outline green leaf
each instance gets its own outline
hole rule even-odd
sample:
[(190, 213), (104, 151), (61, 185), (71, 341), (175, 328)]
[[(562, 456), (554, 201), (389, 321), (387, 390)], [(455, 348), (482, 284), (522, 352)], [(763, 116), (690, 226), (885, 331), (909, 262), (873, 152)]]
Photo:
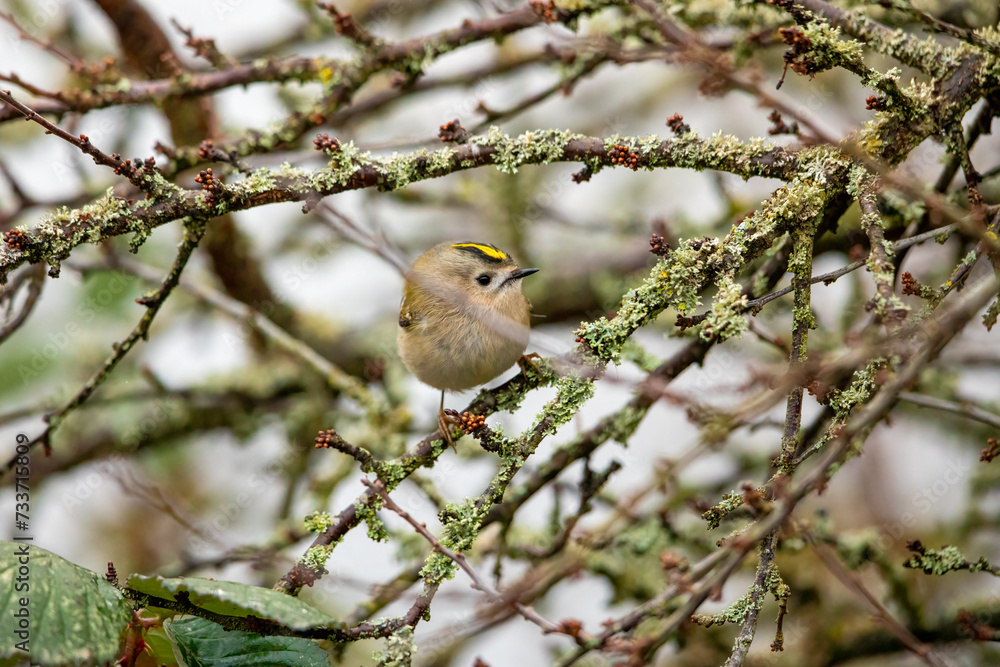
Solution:
[(260, 636), (254, 633), (226, 630), (221, 626), (208, 620), (195, 617), (188, 617), (180, 620), (167, 619), (164, 623), (164, 628), (173, 645), (174, 653), (180, 667), (238, 667), (248, 665), (256, 667), (328, 667), (328, 655), (312, 640), (295, 637)]
[(45, 550), (22, 543), (2, 541), (0, 547), (0, 634), (4, 639), (0, 647), (0, 658), (24, 656), (17, 646), (25, 637), (17, 635), (22, 619), (14, 616), (22, 609), (27, 609), (27, 645), (32, 665), (98, 665), (118, 658), (120, 635), (131, 619), (131, 606), (117, 589), (100, 576)]
[(146, 631), (143, 637), (147, 644), (151, 658), (156, 665), (161, 666), (174, 667), (178, 665), (177, 659), (174, 654), (174, 644), (165, 631), (162, 626), (152, 628)]
[(166, 578), (155, 576), (131, 575), (128, 580), (128, 586), (137, 591), (161, 598), (176, 600), (176, 594), (186, 593), (190, 603), (196, 606), (218, 614), (237, 617), (255, 616), (262, 619), (273, 621), (294, 630), (305, 630), (317, 628), (336, 628), (342, 626), (341, 622), (292, 596), (265, 588), (232, 582), (210, 580), (199, 578)]

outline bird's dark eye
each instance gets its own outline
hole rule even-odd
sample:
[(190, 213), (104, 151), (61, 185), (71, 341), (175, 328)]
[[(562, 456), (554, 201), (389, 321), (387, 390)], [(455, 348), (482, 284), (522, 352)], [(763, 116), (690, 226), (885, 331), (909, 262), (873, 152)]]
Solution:
[(479, 284), (484, 286), (489, 285), (491, 281), (491, 277), (487, 274), (482, 274), (475, 279)]

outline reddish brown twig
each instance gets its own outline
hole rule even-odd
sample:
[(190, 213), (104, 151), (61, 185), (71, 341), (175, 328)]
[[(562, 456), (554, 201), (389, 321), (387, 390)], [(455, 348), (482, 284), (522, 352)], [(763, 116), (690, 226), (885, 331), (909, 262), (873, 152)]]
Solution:
[(73, 145), (85, 154), (90, 156), (96, 164), (106, 166), (112, 169), (116, 174), (124, 176), (136, 187), (147, 192), (151, 190), (151, 184), (144, 178), (153, 172), (155, 167), (151, 157), (141, 163), (138, 159), (134, 165), (131, 160), (122, 160), (120, 156), (116, 154), (108, 155), (94, 146), (86, 135), (75, 136), (47, 120), (25, 105), (17, 101), (11, 94), (10, 90), (0, 90), (0, 99), (16, 110), (28, 120), (36, 123), (45, 129), (46, 133), (55, 135)]

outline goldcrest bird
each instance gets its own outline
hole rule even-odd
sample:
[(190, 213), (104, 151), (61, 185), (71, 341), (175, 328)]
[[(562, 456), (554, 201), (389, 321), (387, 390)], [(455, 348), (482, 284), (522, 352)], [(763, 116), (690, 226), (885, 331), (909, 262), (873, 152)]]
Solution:
[(397, 343), (403, 363), (418, 379), (442, 392), (438, 421), (442, 434), (453, 447), (444, 408), (444, 392), (470, 389), (490, 381), (515, 364), (522, 355), (528, 342), (531, 305), (522, 292), (521, 279), (536, 272), (538, 268), (520, 269), (509, 255), (489, 244), (472, 242), (446, 243), (434, 246), (419, 256), (406, 276), (398, 322)]

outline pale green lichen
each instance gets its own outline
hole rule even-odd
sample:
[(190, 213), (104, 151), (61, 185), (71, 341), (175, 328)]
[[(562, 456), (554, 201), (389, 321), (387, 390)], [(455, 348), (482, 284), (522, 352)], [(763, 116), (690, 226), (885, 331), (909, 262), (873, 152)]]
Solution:
[[(544, 437), (554, 432), (578, 413), (582, 404), (592, 396), (594, 391), (593, 378), (583, 378), (570, 374), (561, 378), (556, 382), (557, 394), (536, 418), (535, 424), (517, 441), (511, 441), (499, 436), (500, 467), (482, 496), (459, 504), (450, 502), (441, 513), (444, 531), (441, 541), (443, 545), (457, 552), (467, 551), (476, 540), (481, 523), (493, 504), (500, 501), (510, 481)], [(422, 570), (437, 582), (452, 575), (453, 567), (431, 557)]]
[(332, 525), (334, 521), (327, 512), (316, 512), (306, 516), (304, 522), (305, 528), (310, 532), (315, 533), (319, 533), (324, 531)]
[(672, 306), (681, 312), (692, 312), (700, 303), (700, 292), (715, 273), (736, 270), (772, 246), (775, 238), (784, 233), (787, 228), (798, 229), (806, 220), (813, 225), (823, 211), (828, 198), (835, 196), (836, 174), (842, 174), (849, 162), (828, 149), (805, 149), (803, 161), (804, 175), (795, 178), (787, 187), (778, 189), (759, 210), (746, 217), (722, 240), (712, 238), (684, 240), (665, 258), (654, 266), (650, 276), (638, 287), (625, 295), (613, 321), (603, 318), (581, 325), (576, 334), (600, 361), (619, 363), (621, 346), (635, 330), (651, 321), (666, 307)]
[(334, 152), (328, 164), (328, 168), (317, 173), (316, 177), (327, 189), (331, 186), (346, 186), (361, 165), (370, 163), (372, 159), (371, 152), (362, 153), (352, 140)]
[(842, 67), (858, 75), (863, 85), (880, 91), (885, 94), (884, 103), (896, 113), (906, 118), (913, 119), (926, 113), (926, 107), (920, 106), (917, 100), (911, 99), (907, 93), (898, 88), (899, 70), (895, 68), (883, 73), (868, 67), (864, 60), (864, 45), (855, 39), (843, 38), (839, 27), (832, 27), (825, 18), (817, 17), (802, 28), (803, 36), (808, 45), (806, 53), (800, 55), (796, 58), (808, 68), (808, 73), (812, 75), (837, 67)]
[(382, 505), (381, 498), (377, 496), (370, 497), (365, 501), (360, 501), (355, 503), (355, 512), (358, 518), (366, 523), (367, 529), (367, 536), (372, 540), (376, 542), (383, 542), (388, 541), (388, 532), (383, 521), (379, 518), (377, 513)]
[(872, 178), (871, 174), (865, 166), (861, 164), (852, 164), (848, 170), (848, 174), (846, 191), (852, 198), (856, 200), (860, 198), (863, 191), (870, 185)]
[(443, 536), (441, 540), (444, 545), (455, 551), (464, 551), (471, 547), (477, 537), (480, 524), (488, 510), (488, 506), (478, 507), (475, 499), (467, 499), (462, 503), (449, 503), (442, 512), (442, 516), (446, 518), (444, 522), (445, 528)]
[(556, 432), (558, 428), (572, 419), (586, 401), (593, 396), (595, 388), (592, 378), (582, 378), (571, 375), (567, 375), (556, 382), (557, 395), (545, 407), (542, 412), (538, 415), (532, 428), (528, 431), (528, 435), (522, 439), (522, 447), (533, 448), (532, 443), (536, 443), (543, 438)]
[(428, 556), (422, 569), (419, 575), (426, 585), (432, 585), (439, 584), (454, 577), (458, 567), (450, 558), (439, 552), (433, 552)]
[(869, 362), (864, 368), (854, 372), (851, 382), (846, 389), (841, 391), (834, 389), (827, 402), (834, 411), (836, 420), (846, 420), (857, 406), (868, 401), (879, 385), (879, 376), (887, 366), (888, 361), (883, 358), (878, 358)]
[(275, 189), (279, 186), (275, 177), (293, 177), (298, 176), (301, 172), (286, 162), (281, 164), (277, 170), (273, 170), (266, 168), (256, 169), (236, 184), (240, 188), (248, 195), (255, 194)]
[(562, 158), (567, 144), (572, 140), (584, 136), (567, 131), (547, 130), (525, 132), (516, 138), (512, 138), (496, 126), (491, 126), (485, 136), (477, 136), (470, 140), (469, 144), (493, 147), (497, 152), (492, 162), (501, 173), (516, 174), (519, 167), (525, 164), (545, 164)]
[(421, 148), (411, 153), (404, 154), (394, 153), (387, 159), (370, 159), (370, 163), (382, 177), (379, 189), (384, 190), (398, 189), (405, 187), (418, 178), (418, 164), (427, 158), (427, 151)]
[(742, 623), (752, 610), (759, 610), (763, 601), (762, 595), (755, 602), (750, 591), (742, 596), (726, 609), (716, 614), (696, 614), (691, 616), (691, 621), (706, 628), (727, 623)]
[[(772, 561), (761, 565), (767, 568), (762, 582), (758, 579), (750, 586), (749, 590), (726, 609), (716, 614), (707, 615), (694, 615), (691, 619), (694, 623), (707, 627), (729, 623), (742, 623), (751, 612), (756, 613), (762, 608), (765, 597), (769, 592), (777, 601), (789, 598), (792, 591), (783, 580), (777, 567)], [(763, 542), (758, 549), (758, 553), (763, 562), (764, 557)]]
[(679, 310), (700, 305), (699, 289), (700, 284), (698, 268), (705, 269), (702, 251), (693, 249), (690, 241), (685, 241), (666, 259), (656, 264), (651, 275), (641, 285), (625, 294), (620, 308), (612, 321), (604, 317), (582, 324), (576, 334), (600, 361), (620, 364), (620, 353), (622, 345), (635, 330), (652, 320), (669, 302), (677, 305)]
[(415, 457), (404, 462), (390, 461), (376, 461), (371, 464), (371, 469), (385, 485), (388, 490), (394, 489), (416, 469), (421, 465), (420, 460)]
[(443, 148), (431, 154), (428, 166), (430, 173), (435, 174), (444, 174), (450, 172), (453, 167), (453, 161), (454, 151), (449, 148)]
[(520, 445), (516, 439), (506, 438), (501, 425), (497, 424), (490, 427), (487, 433), (479, 436), (482, 446), (488, 451), (498, 452), (501, 458), (520, 456)]
[(777, 567), (773, 565), (769, 570), (765, 579), (765, 587), (769, 592), (773, 594), (776, 599), (787, 599), (791, 594), (791, 589), (783, 580)]
[(854, 34), (864, 34), (869, 45), (881, 53), (894, 56), (904, 62), (913, 63), (923, 71), (935, 77), (945, 76), (951, 67), (955, 65), (953, 58), (949, 56), (949, 50), (942, 46), (940, 42), (933, 38), (918, 39), (902, 28), (885, 31), (880, 27), (875, 28), (867, 17), (865, 5), (847, 10), (843, 15), (847, 32)]
[[(515, 388), (512, 389), (502, 389), (493, 393), (484, 389), (476, 400), (491, 400), (497, 411), (503, 411), (514, 412), (519, 408), (525, 397), (526, 392)], [(550, 362), (544, 359), (538, 359), (523, 365), (522, 372), (530, 386), (540, 387), (550, 385), (556, 376)]]
[[(898, 358), (877, 358), (869, 361), (865, 368), (855, 371), (852, 376), (850, 384), (843, 390), (835, 388), (830, 389), (825, 401), (834, 410), (834, 416), (826, 432), (810, 447), (810, 452), (818, 451), (831, 441), (839, 431), (848, 421), (858, 407), (867, 402), (881, 384), (880, 375), (893, 369), (898, 362)], [(851, 454), (855, 453), (852, 449)]]
[[(378, 174), (377, 187), (382, 191), (402, 188), (414, 182), (451, 173), (455, 168), (456, 149), (443, 148), (431, 154), (422, 148), (410, 153), (395, 153), (387, 157), (374, 156), (371, 152), (361, 152), (352, 141), (328, 152), (332, 156), (327, 168), (308, 177), (314, 189), (329, 191), (344, 187), (364, 168), (369, 168)], [(496, 153), (491, 161), (504, 173), (516, 173), (520, 166), (526, 164), (545, 164), (563, 158), (568, 141), (581, 136), (567, 131), (546, 130), (525, 133), (513, 139), (495, 126), (491, 126), (486, 135), (473, 137), (468, 142), (469, 148), (494, 148)], [(464, 168), (475, 166), (475, 161), (466, 159), (459, 164)]]
[(372, 655), (378, 667), (411, 667), (413, 656), (417, 651), (417, 645), (414, 638), (412, 626), (405, 626), (387, 637), (382, 650), (374, 651)]
[[(886, 261), (881, 261), (878, 254), (874, 251), (869, 254), (866, 267), (877, 283), (891, 285), (895, 282), (895, 267), (892, 263), (895, 253), (893, 245), (882, 237), (881, 245)], [(910, 310), (909, 306), (897, 295), (893, 293), (887, 300), (880, 291), (876, 291), (871, 300), (875, 313), (881, 316), (885, 316), (890, 313), (901, 313)], [(876, 212), (862, 214), (860, 221), (861, 226), (871, 238), (875, 238), (871, 233), (872, 227), (883, 227), (884, 223), (880, 215)]]
[[(662, 142), (658, 147), (628, 139), (617, 137), (618, 141), (630, 146), (641, 147), (649, 152), (644, 155), (644, 164), (649, 167), (674, 167), (697, 170), (715, 168), (730, 172), (746, 180), (754, 176), (773, 175), (774, 170), (793, 167), (799, 158), (782, 153), (776, 145), (759, 138), (752, 138), (745, 141), (735, 136), (717, 132), (707, 139), (700, 139), (695, 131), (691, 130), (668, 141)], [(769, 160), (760, 160), (767, 155)]]
[[(938, 103), (941, 99), (941, 93), (933, 83), (928, 81), (920, 81), (912, 78), (910, 85), (902, 91), (911, 103), (912, 109), (925, 110)], [(910, 118), (914, 118), (922, 114), (913, 115), (911, 112)]]
[(743, 496), (738, 492), (734, 491), (730, 493), (724, 494), (721, 501), (701, 515), (702, 519), (708, 523), (708, 529), (712, 530), (718, 527), (721, 523), (722, 519), (736, 509), (742, 506), (743, 502)]
[(880, 155), (884, 144), (884, 136), (887, 128), (893, 123), (894, 119), (891, 114), (880, 112), (872, 119), (864, 124), (858, 134), (858, 147), (866, 154), (872, 156)]
[(817, 73), (835, 67), (847, 61), (854, 61), (862, 59), (864, 52), (864, 46), (859, 42), (852, 39), (843, 39), (839, 28), (830, 26), (827, 21), (820, 19), (809, 23), (801, 30), (810, 43), (811, 64), (815, 66)]
[(653, 372), (660, 364), (660, 359), (652, 354), (633, 339), (629, 339), (623, 346), (621, 352), (621, 360), (633, 363), (645, 372)]
[(718, 283), (718, 291), (713, 301), (711, 310), (707, 313), (699, 331), (700, 337), (705, 340), (712, 340), (719, 342), (732, 338), (741, 336), (747, 329), (748, 325), (744, 314), (747, 309), (747, 297), (743, 293), (742, 286), (735, 279), (732, 274), (725, 274)]
[[(114, 195), (114, 189), (109, 187), (105, 194), (92, 203), (72, 211), (64, 206), (56, 208), (40, 220), (35, 229), (37, 237), (25, 255), (31, 261), (44, 261), (51, 265), (49, 273), (52, 277), (58, 277), (61, 260), (69, 256), (72, 249), (83, 243), (99, 243), (107, 237), (106, 227), (113, 222), (119, 224), (124, 220), (125, 232), (134, 234), (131, 245), (134, 252), (151, 233), (150, 225), (132, 215), (127, 201)], [(180, 191), (176, 186), (172, 186), (175, 191)]]
[(904, 563), (904, 567), (923, 570), (926, 574), (941, 575), (954, 571), (967, 570), (972, 573), (984, 571), (995, 575), (999, 575), (985, 558), (981, 557), (975, 562), (969, 561), (957, 547), (949, 545), (939, 550), (924, 549), (921, 545), (909, 560)]
[(334, 549), (335, 543), (328, 545), (321, 545), (310, 547), (304, 555), (299, 560), (300, 564), (312, 571), (326, 573), (325, 565)]

